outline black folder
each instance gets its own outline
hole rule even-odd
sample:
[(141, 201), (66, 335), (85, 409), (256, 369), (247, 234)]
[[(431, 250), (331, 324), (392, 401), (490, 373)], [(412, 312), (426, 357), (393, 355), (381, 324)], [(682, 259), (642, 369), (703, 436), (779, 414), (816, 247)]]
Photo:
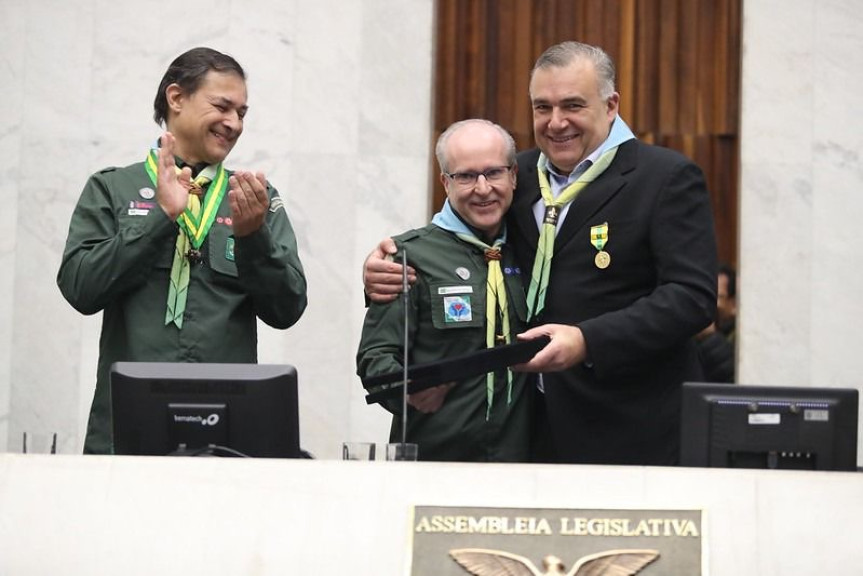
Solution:
[[(457, 381), (528, 361), (551, 340), (547, 335), (532, 340), (518, 341), (514, 343), (487, 349), (434, 362), (409, 366), (407, 375), (408, 379), (408, 393), (412, 394), (428, 388), (449, 382)], [(373, 404), (391, 398), (401, 396), (404, 379), (404, 370), (368, 377), (362, 380), (364, 387), (373, 389), (366, 397), (367, 404)]]

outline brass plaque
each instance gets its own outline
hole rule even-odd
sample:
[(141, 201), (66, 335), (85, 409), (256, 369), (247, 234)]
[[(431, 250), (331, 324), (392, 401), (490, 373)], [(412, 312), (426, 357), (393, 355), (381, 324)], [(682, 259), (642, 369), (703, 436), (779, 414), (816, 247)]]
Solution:
[(680, 574), (691, 576), (707, 575), (704, 569), (702, 510), (549, 509), (416, 506), (412, 511), (412, 557), (410, 575), (415, 576), (456, 576), (502, 574), (517, 576), (599, 574), (637, 574), (641, 576)]

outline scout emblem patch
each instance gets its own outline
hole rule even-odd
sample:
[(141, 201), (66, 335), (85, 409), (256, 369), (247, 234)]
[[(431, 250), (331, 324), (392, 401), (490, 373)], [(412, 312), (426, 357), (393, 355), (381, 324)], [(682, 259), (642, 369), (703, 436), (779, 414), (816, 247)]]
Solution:
[(235, 245), (235, 239), (232, 237), (228, 237), (226, 245), (225, 258), (229, 261), (234, 261), (235, 259), (234, 249)]
[(610, 264), (611, 258), (609, 253), (603, 250), (608, 240), (608, 223), (603, 224), (591, 227), (591, 244), (598, 250), (594, 260), (596, 267), (600, 269), (606, 269)]
[(472, 320), (472, 312), (470, 296), (464, 295), (448, 296), (444, 297), (443, 301), (445, 321), (447, 323), (464, 322), (468, 322)]

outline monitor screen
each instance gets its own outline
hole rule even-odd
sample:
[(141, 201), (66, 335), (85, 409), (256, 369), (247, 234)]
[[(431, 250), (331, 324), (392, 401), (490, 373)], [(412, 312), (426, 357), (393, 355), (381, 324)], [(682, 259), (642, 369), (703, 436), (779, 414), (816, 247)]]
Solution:
[(703, 383), (684, 383), (682, 396), (681, 466), (831, 470), (857, 470), (858, 394), (857, 389), (767, 386)]
[(119, 362), (112, 366), (110, 375), (114, 453), (128, 455), (211, 455), (300, 458), (297, 377), (295, 367), (288, 365)]

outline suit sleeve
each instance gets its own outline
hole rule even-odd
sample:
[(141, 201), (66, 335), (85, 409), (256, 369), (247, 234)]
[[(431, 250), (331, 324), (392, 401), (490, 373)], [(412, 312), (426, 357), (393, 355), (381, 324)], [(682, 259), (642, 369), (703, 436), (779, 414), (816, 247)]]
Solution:
[(242, 238), (236, 238), (236, 258), (238, 277), (243, 290), (252, 300), (256, 315), (268, 325), (280, 329), (288, 328), (298, 321), (307, 306), (307, 283), (299, 256), (295, 233), (287, 215), (283, 201), (276, 190), (268, 185), (268, 193), (270, 197), (270, 208), (264, 224), (257, 232)]
[(166, 238), (176, 235), (176, 225), (158, 206), (150, 210), (147, 216), (131, 219), (129, 225), (120, 226), (118, 221), (125, 206), (116, 206), (111, 193), (112, 172), (108, 170), (94, 175), (86, 183), (72, 216), (65, 248), (57, 278), (57, 282), (62, 294), (75, 309), (84, 314), (93, 314), (102, 310), (121, 294), (145, 283), (158, 259)]
[(684, 344), (715, 318), (717, 281), (717, 255), (710, 199), (701, 170), (687, 159), (674, 164), (645, 217), (649, 219), (648, 240), (650, 244), (656, 283), (655, 290), (622, 308), (579, 323), (587, 344), (588, 356), (598, 376), (603, 377), (619, 373), (632, 373), (648, 362), (655, 362), (664, 354)]

